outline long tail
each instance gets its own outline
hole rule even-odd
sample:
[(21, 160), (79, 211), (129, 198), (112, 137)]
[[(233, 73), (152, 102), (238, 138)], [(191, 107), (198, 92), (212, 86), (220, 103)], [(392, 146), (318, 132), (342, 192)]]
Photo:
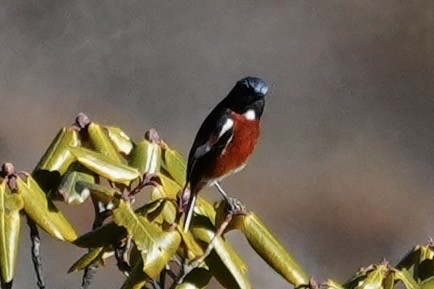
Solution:
[(197, 195), (198, 194), (194, 193), (190, 196), (190, 198), (187, 205), (187, 213), (184, 224), (183, 230), (184, 232), (188, 232), (191, 222), (193, 215), (194, 210), (197, 197)]

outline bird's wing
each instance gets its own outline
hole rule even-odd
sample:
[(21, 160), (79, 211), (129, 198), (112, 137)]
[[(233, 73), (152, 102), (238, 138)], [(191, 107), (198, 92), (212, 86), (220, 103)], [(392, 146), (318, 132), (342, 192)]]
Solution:
[(231, 116), (231, 112), (228, 110), (215, 120), (211, 119), (206, 119), (198, 133), (189, 155), (189, 164), (188, 173), (191, 173), (192, 170), (196, 161), (203, 157), (211, 152), (214, 154), (218, 155), (225, 149), (232, 139), (233, 131), (234, 121)]

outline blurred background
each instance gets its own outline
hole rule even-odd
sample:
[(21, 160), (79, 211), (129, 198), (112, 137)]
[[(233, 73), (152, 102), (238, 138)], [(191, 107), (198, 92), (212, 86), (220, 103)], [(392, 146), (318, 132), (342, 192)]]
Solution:
[[(186, 155), (202, 120), (240, 78), (250, 75), (261, 76), (271, 87), (263, 119), (263, 133), (258, 147), (246, 170), (224, 181), (225, 188), (259, 214), (285, 246), (292, 250), (305, 268), (320, 281), (330, 277), (343, 281), (359, 268), (385, 258), (396, 263), (415, 243), (425, 243), (434, 232), (434, 145), (434, 1), (209, 1), (109, 1), (77, 0), (61, 1), (13, 0), (0, 3), (0, 162), (13, 162), (18, 169), (32, 170), (61, 126), (72, 124), (77, 113), (84, 111), (96, 122), (121, 126), (135, 140), (140, 139), (148, 128), (156, 127), (166, 141)], [(48, 288), (79, 288), (82, 273), (66, 274), (67, 268), (86, 251), (54, 240), (43, 233), (42, 254)], [(240, 234), (230, 233), (229, 237), (247, 261), (255, 288), (288, 288), (287, 283), (256, 256)], [(35, 288), (35, 279), (31, 263), (27, 237), (28, 231), (25, 227), (15, 288)], [(118, 288), (124, 279), (112, 261), (106, 269), (99, 270), (92, 288)], [(92, 211), (89, 204), (66, 210), (82, 233), (90, 228)], [(202, 194), (211, 200), (220, 198), (215, 190), (210, 189)]]

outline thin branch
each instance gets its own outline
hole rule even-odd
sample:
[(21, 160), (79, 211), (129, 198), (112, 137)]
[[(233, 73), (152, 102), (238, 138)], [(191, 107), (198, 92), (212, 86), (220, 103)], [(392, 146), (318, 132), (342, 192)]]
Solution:
[(26, 215), (27, 221), (27, 223), (30, 229), (30, 236), (32, 244), (31, 252), (32, 256), (32, 260), (34, 267), (37, 279), (37, 286), (41, 289), (46, 289), (45, 284), (43, 276), (42, 264), (40, 254), (40, 248), (41, 242), (38, 229), (35, 223), (32, 219), (27, 216)]
[(204, 261), (207, 258), (214, 248), (214, 242), (217, 238), (221, 237), (225, 230), (228, 225), (232, 219), (233, 215), (232, 213), (228, 213), (211, 240), (206, 249), (203, 255), (186, 266), (185, 266), (183, 271), (184, 271), (181, 277), (178, 281), (177, 283), (180, 284), (182, 283), (184, 278), (193, 270), (201, 265)]

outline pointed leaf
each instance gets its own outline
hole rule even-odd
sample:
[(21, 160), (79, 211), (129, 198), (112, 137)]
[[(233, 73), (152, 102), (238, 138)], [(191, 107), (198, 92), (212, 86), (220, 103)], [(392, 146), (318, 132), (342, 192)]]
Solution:
[(113, 212), (114, 216), (114, 220), (117, 224), (126, 228), (130, 236), (132, 236), (136, 245), (138, 250), (141, 252), (143, 260), (143, 271), (152, 279), (157, 277), (176, 252), (182, 239), (177, 231), (166, 232), (162, 230), (160, 226), (155, 225), (147, 220), (146, 218), (138, 215), (132, 210), (130, 203), (121, 200), (118, 207)]
[(26, 182), (19, 177), (17, 179), (18, 193), (22, 196), (24, 203), (24, 209), (27, 215), (49, 234), (61, 240), (70, 242), (75, 240), (77, 237), (77, 233), (71, 224), (46, 196), (46, 195), (32, 177), (28, 176)]
[(162, 197), (176, 199), (179, 193), (182, 189), (182, 187), (170, 178), (160, 173), (158, 175), (160, 179), (162, 185), (158, 187), (160, 189), (160, 193), (162, 194), (158, 194), (154, 197), (159, 198), (164, 198)]
[(140, 289), (144, 288), (144, 287), (149, 279), (149, 278), (143, 270), (143, 262), (141, 261), (135, 265), (131, 271), (130, 275), (125, 281), (121, 288), (122, 289)]
[(186, 162), (182, 155), (177, 151), (170, 148), (166, 147), (163, 152), (163, 161), (162, 166), (172, 179), (176, 181), (181, 187), (185, 187), (186, 175)]
[[(431, 277), (425, 280), (421, 283), (419, 288), (422, 289), (430, 289), (434, 288), (434, 277)], [(407, 286), (407, 289), (409, 289), (411, 288)]]
[[(58, 193), (66, 203), (71, 204), (81, 204), (89, 197), (90, 193), (89, 189), (83, 185), (84, 183), (91, 184), (95, 183), (95, 175), (81, 165), (81, 164), (76, 163), (69, 167), (69, 168), (63, 177), (58, 189)], [(82, 185), (77, 185), (80, 181)]]
[(116, 205), (118, 204), (118, 198), (120, 195), (119, 191), (113, 188), (111, 188), (98, 184), (92, 184), (84, 182), (78, 181), (76, 185), (78, 189), (83, 189), (85, 188), (89, 190), (93, 197), (95, 197), (97, 200), (102, 202), (106, 204), (112, 203)]
[(404, 283), (405, 287), (408, 289), (420, 289), (420, 287), (418, 283), (413, 279), (412, 275), (408, 270), (404, 268), (404, 269), (395, 272), (395, 277), (398, 281), (399, 280)]
[(243, 215), (235, 216), (233, 221), (235, 222), (237, 227), (244, 233), (249, 243), (256, 252), (277, 272), (289, 282), (295, 286), (305, 285), (309, 283), (309, 278), (293, 255), (293, 254), (286, 250), (265, 226), (254, 213), (250, 213), (247, 215)]
[(110, 127), (105, 127), (108, 133), (108, 135), (118, 152), (122, 153), (126, 155), (129, 155), (133, 147), (133, 144), (128, 135), (121, 129), (117, 127), (112, 127), (108, 126)]
[(136, 169), (123, 164), (119, 164), (115, 163), (109, 158), (103, 155), (84, 148), (71, 148), (71, 152), (76, 156), (79, 162), (92, 171), (106, 178), (111, 181), (128, 185), (131, 181), (139, 177), (139, 171)]
[(328, 280), (327, 280), (326, 284), (326, 288), (333, 289), (345, 289), (344, 287), (335, 281), (330, 279)]
[(385, 266), (383, 265), (377, 265), (379, 266), (375, 266), (375, 268), (369, 272), (366, 278), (363, 282), (360, 282), (356, 288), (359, 289), (383, 289), (383, 282), (385, 278), (387, 270), (389, 269)]
[(103, 247), (95, 247), (97, 248), (92, 248), (69, 268), (68, 273), (71, 273), (77, 271), (82, 270), (91, 265), (95, 263), (102, 258), (102, 256), (105, 252), (105, 248)]
[(55, 138), (50, 145), (48, 149), (37, 165), (35, 171), (39, 170), (56, 171), (63, 175), (74, 160), (74, 156), (70, 153), (69, 148), (72, 147), (76, 147), (80, 145), (80, 141), (76, 130), (67, 128), (62, 128), (58, 133)]
[(147, 140), (143, 140), (133, 148), (130, 155), (129, 166), (133, 167), (139, 170), (143, 174), (147, 173), (152, 174), (156, 174), (160, 170), (161, 162), (161, 148), (158, 144), (152, 143)]
[(21, 222), (19, 212), (24, 207), (23, 201), (20, 195), (10, 192), (4, 180), (0, 185), (0, 262), (1, 280), (5, 283), (11, 282), (14, 277), (18, 252), (20, 235)]
[(126, 230), (122, 227), (114, 223), (108, 223), (89, 232), (81, 236), (74, 241), (74, 244), (77, 246), (86, 248), (107, 247), (118, 242), (127, 236)]
[(113, 163), (118, 164), (122, 164), (122, 161), (117, 151), (103, 127), (93, 122), (88, 125), (87, 129), (92, 146), (95, 150), (97, 152), (111, 159)]
[(183, 282), (175, 287), (175, 289), (197, 289), (204, 288), (207, 286), (211, 279), (212, 275), (209, 271), (209, 270), (202, 268), (196, 268), (191, 272), (184, 278)]
[[(210, 255), (205, 261), (209, 267), (211, 272), (224, 287), (233, 289), (238, 288), (242, 289), (251, 288), (251, 285), (246, 273), (247, 268), (245, 264), (229, 243), (225, 241), (221, 236), (213, 240), (214, 249)], [(191, 232), (195, 238), (204, 242), (204, 246), (207, 246), (215, 236), (216, 230), (208, 218), (207, 218), (198, 214), (192, 223)]]

